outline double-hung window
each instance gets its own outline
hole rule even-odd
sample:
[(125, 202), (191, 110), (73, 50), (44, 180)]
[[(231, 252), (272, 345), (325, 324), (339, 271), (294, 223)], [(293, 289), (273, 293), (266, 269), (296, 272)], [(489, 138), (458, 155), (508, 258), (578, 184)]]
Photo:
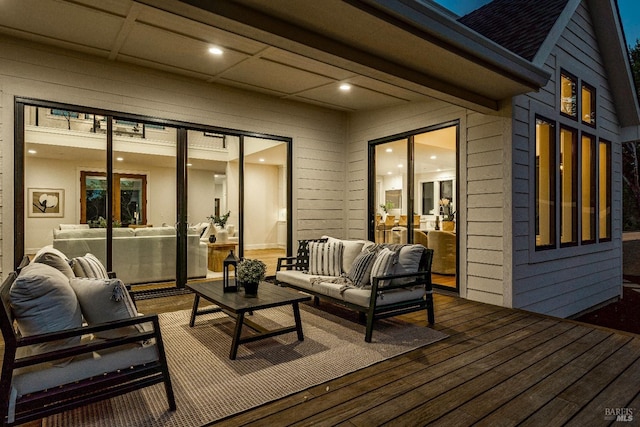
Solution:
[(593, 244), (611, 239), (611, 143), (598, 136), (597, 115), (596, 89), (581, 79), (561, 69), (556, 115), (549, 117), (536, 115), (535, 134), (535, 250), (554, 249), (564, 247)]

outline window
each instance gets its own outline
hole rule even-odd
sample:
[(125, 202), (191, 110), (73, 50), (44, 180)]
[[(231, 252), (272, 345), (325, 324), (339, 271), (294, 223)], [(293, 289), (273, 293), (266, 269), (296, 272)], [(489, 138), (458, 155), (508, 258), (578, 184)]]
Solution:
[[(114, 186), (113, 190), (114, 198), (113, 210), (114, 214), (114, 220), (124, 226), (132, 224), (147, 224), (146, 211), (147, 202), (146, 197), (146, 175), (124, 174), (114, 173)], [(96, 226), (105, 226), (99, 223), (107, 217), (107, 206), (106, 202), (107, 192), (106, 174), (99, 172), (89, 172), (81, 171), (81, 222)]]
[(422, 185), (422, 207), (421, 214), (426, 215), (433, 214), (435, 209), (434, 190), (434, 182), (423, 182)]
[(596, 183), (595, 156), (595, 138), (589, 135), (583, 134), (582, 139), (582, 162), (581, 166), (582, 184), (582, 239), (583, 243), (591, 243), (595, 242), (595, 232), (596, 218), (595, 214), (596, 208), (596, 194), (595, 187)]
[(601, 241), (611, 239), (611, 152), (611, 143), (600, 139), (599, 144), (599, 187), (598, 208), (599, 218), (599, 237)]
[(560, 216), (561, 220), (560, 225), (560, 243), (564, 246), (577, 244), (578, 239), (577, 232), (577, 226), (578, 222), (577, 213), (578, 193), (577, 195), (578, 173), (577, 156), (578, 152), (577, 139), (577, 130), (565, 127), (561, 127), (560, 132), (560, 164), (559, 168), (560, 190), (561, 197), (560, 206), (561, 211)]
[[(596, 89), (570, 73), (562, 70), (560, 76), (557, 116), (555, 120), (536, 116), (535, 139), (535, 250), (591, 244), (611, 239), (611, 143), (597, 138), (596, 115)], [(576, 99), (576, 87), (580, 87), (579, 100)]]
[(582, 118), (582, 122), (586, 124), (591, 126), (595, 126), (596, 122), (596, 102), (595, 89), (589, 85), (583, 82), (581, 89), (581, 95), (582, 99), (581, 104)]
[(555, 245), (555, 172), (555, 124), (548, 120), (541, 118), (536, 118), (536, 125), (536, 228), (536, 245), (539, 248), (552, 247)]
[(561, 113), (573, 118), (577, 118), (577, 108), (576, 95), (577, 79), (564, 71), (561, 74), (561, 85), (560, 89), (561, 95), (560, 109)]

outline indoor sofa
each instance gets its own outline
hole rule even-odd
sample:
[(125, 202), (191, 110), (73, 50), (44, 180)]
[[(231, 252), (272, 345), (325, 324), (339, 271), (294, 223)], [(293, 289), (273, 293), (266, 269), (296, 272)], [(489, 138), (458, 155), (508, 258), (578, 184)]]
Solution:
[[(118, 272), (118, 277), (125, 283), (130, 284), (145, 283), (175, 280), (176, 264), (176, 232), (174, 227), (148, 227), (144, 228), (113, 228), (113, 269)], [(53, 247), (61, 251), (70, 258), (79, 257), (91, 252), (106, 266), (106, 228), (86, 228), (84, 229), (53, 229)], [(195, 230), (189, 230), (187, 237), (187, 278), (207, 277), (207, 243), (201, 240), (199, 233)]]
[(322, 239), (300, 240), (297, 257), (278, 258), (276, 284), (293, 288), (314, 295), (316, 304), (322, 299), (356, 310), (366, 316), (365, 342), (371, 342), (372, 334), (375, 320), (415, 311), (426, 310), (428, 324), (434, 323), (431, 271), (433, 251), (421, 245), (400, 245), (380, 244), (359, 240), (342, 240), (328, 237)]

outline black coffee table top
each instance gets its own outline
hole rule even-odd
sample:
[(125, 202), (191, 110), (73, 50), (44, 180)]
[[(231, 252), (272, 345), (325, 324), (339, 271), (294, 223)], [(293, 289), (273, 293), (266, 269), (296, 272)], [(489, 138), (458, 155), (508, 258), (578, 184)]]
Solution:
[(222, 282), (220, 281), (205, 281), (201, 282), (189, 283), (185, 286), (202, 297), (234, 313), (240, 313), (285, 305), (297, 302), (309, 301), (312, 297), (290, 289), (277, 286), (267, 282), (261, 282), (259, 286), (257, 296), (253, 297), (246, 297), (243, 290), (236, 292), (224, 292)]

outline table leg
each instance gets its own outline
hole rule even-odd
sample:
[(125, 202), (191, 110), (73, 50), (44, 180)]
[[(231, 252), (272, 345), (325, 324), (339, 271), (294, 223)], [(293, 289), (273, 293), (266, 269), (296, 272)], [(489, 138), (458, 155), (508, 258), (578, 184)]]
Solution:
[(235, 327), (234, 334), (232, 342), (230, 354), (229, 358), (232, 360), (236, 359), (237, 352), (241, 335), (244, 318), (244, 312), (242, 312), (237, 314)]
[(194, 297), (194, 301), (192, 309), (190, 321), (189, 326), (192, 327), (194, 326), (195, 318), (196, 316), (199, 303), (200, 297), (197, 293)]
[(298, 302), (294, 302), (293, 305), (293, 311), (294, 315), (295, 323), (298, 339), (299, 341), (303, 341), (304, 339), (302, 327)]

